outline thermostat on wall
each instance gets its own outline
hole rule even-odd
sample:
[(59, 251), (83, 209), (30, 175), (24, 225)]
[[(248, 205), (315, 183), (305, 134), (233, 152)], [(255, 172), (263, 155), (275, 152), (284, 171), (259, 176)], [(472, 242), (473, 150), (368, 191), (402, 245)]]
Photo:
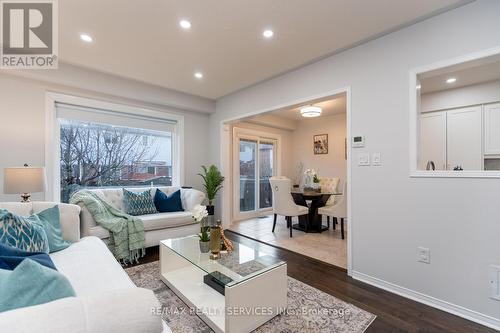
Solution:
[(365, 140), (364, 136), (356, 136), (352, 137), (352, 147), (355, 148), (360, 148), (365, 146)]

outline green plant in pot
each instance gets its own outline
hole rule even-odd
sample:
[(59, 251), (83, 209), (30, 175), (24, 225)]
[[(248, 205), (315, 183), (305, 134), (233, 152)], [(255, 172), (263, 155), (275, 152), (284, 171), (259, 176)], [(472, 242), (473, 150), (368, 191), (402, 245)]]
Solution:
[(208, 202), (207, 210), (209, 215), (214, 215), (214, 202), (217, 194), (222, 187), (222, 184), (225, 178), (223, 177), (218, 168), (214, 165), (207, 167), (202, 165), (203, 172), (198, 175), (203, 178), (205, 191), (207, 196)]
[(193, 212), (193, 217), (196, 221), (200, 223), (200, 233), (198, 234), (199, 238), (200, 251), (203, 253), (209, 253), (210, 247), (209, 226), (206, 225), (205, 220), (208, 215), (207, 211), (206, 206), (200, 205), (196, 205), (193, 209), (192, 214)]

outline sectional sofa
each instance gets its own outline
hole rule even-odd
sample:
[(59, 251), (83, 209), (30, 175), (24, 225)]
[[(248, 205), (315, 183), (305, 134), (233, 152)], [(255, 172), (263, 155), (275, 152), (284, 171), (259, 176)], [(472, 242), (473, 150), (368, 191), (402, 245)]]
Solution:
[(34, 202), (32, 203), (0, 203), (0, 208), (5, 208), (16, 214), (25, 216), (42, 211), (55, 205), (59, 205), (63, 238), (73, 243), (68, 248), (49, 254), (59, 272), (67, 277), (76, 293), (77, 297), (66, 298), (39, 305), (27, 307), (0, 313), (0, 331), (12, 333), (30, 332), (45, 333), (70, 332), (77, 333), (92, 333), (109, 332), (132, 333), (141, 332), (148, 333), (171, 332), (160, 318), (151, 311), (160, 306), (152, 290), (137, 288), (100, 238), (93, 236), (80, 238), (80, 206), (45, 202)]

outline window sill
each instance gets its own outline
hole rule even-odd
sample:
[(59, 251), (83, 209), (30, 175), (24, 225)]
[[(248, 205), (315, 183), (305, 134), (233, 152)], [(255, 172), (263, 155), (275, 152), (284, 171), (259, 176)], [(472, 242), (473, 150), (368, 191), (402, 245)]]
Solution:
[(500, 171), (480, 171), (482, 170), (476, 171), (432, 171), (421, 170), (417, 171), (410, 171), (410, 178), (500, 178)]

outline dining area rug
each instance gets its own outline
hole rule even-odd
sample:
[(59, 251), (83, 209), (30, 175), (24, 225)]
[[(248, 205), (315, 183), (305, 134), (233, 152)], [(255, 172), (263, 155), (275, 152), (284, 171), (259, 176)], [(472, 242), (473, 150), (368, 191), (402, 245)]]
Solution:
[[(360, 333), (365, 331), (375, 319), (375, 315), (290, 277), (288, 277), (288, 304), (286, 312), (275, 317), (254, 331), (256, 333), (280, 332), (293, 333), (303, 332), (332, 333)], [(183, 302), (160, 278), (160, 266), (158, 261), (132, 267), (125, 270), (133, 282), (139, 287), (152, 290), (162, 305), (162, 313), (163, 319), (174, 333), (205, 333), (214, 332), (195, 314), (196, 312)]]

